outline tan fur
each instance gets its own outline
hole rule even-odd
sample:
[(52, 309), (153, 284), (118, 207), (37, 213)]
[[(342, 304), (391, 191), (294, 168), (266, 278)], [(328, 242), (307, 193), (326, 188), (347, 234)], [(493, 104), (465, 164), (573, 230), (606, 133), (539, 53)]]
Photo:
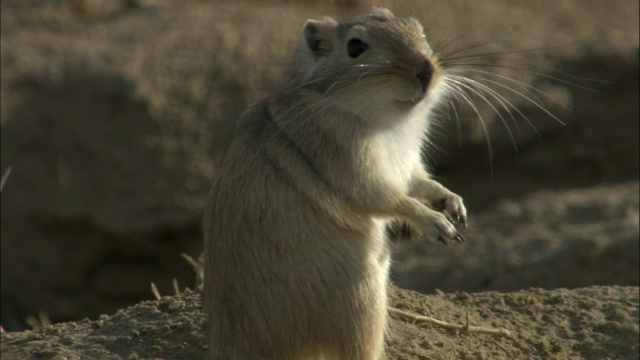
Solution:
[[(272, 97), (251, 106), (238, 121), (236, 136), (219, 171), (208, 198), (204, 218), (205, 248), (205, 305), (210, 321), (209, 359), (323, 359), (368, 360), (384, 358), (384, 337), (387, 314), (387, 286), (389, 262), (388, 241), (385, 236), (385, 223), (392, 218), (405, 219), (428, 238), (444, 241), (462, 240), (449, 218), (466, 223), (466, 211), (460, 198), (429, 178), (421, 163), (420, 148), (427, 130), (430, 112), (440, 96), (440, 70), (418, 22), (411, 18), (396, 18), (386, 9), (376, 9), (340, 24), (328, 18), (318, 21), (309, 20), (304, 26), (304, 39), (296, 55), (292, 72), (284, 87)], [(369, 46), (356, 59), (349, 56), (347, 43), (355, 38)]]

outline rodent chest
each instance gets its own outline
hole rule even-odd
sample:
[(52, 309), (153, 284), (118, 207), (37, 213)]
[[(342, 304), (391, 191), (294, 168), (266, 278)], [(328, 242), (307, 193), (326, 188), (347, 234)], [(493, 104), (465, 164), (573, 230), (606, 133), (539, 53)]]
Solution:
[(422, 134), (424, 130), (420, 128), (405, 127), (401, 128), (388, 129), (375, 135), (372, 140), (370, 151), (371, 162), (376, 168), (376, 173), (380, 176), (394, 182), (400, 181), (404, 183), (408, 182), (414, 168), (420, 164)]

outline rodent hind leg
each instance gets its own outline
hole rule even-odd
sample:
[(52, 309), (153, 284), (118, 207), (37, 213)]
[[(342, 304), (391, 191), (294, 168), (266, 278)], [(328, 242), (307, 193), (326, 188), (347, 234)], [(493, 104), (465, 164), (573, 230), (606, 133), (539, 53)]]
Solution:
[(439, 212), (428, 207), (414, 197), (404, 196), (396, 206), (395, 213), (409, 221), (421, 234), (425, 235), (431, 239), (440, 241), (445, 244), (449, 242), (456, 242), (461, 243), (465, 241), (463, 236), (459, 234), (455, 226), (447, 217), (443, 212)]
[(414, 176), (411, 188), (409, 192), (409, 196), (418, 199), (434, 210), (443, 213), (453, 224), (462, 226), (463, 228), (467, 228), (467, 211), (464, 205), (463, 200), (460, 196), (452, 192), (434, 180), (430, 179), (425, 175)]

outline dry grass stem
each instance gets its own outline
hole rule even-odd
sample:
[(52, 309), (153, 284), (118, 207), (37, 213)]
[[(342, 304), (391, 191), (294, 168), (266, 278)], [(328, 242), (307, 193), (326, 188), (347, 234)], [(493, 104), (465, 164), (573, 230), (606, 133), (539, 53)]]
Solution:
[(34, 316), (30, 315), (25, 318), (25, 321), (34, 329), (36, 329), (51, 325), (51, 321), (48, 314), (42, 311), (40, 311), (37, 318)]
[(468, 311), (466, 314), (466, 324), (456, 324), (447, 322), (430, 317), (399, 309), (390, 307), (389, 312), (414, 322), (426, 322), (448, 329), (456, 330), (471, 333), (476, 333), (510, 337), (512, 335), (508, 330), (500, 328), (494, 328), (474, 326), (470, 326), (470, 317)]
[(172, 280), (172, 284), (175, 296), (176, 295), (180, 295), (181, 293), (178, 282), (176, 278), (173, 278)]
[(161, 296), (155, 284), (156, 283), (151, 282), (151, 286), (150, 284), (152, 294), (153, 294), (155, 299), (158, 300), (160, 300)]
[(202, 253), (197, 261), (189, 255), (185, 253), (181, 253), (181, 257), (187, 261), (192, 268), (196, 275), (195, 282), (195, 288), (198, 289), (202, 288), (204, 280), (204, 258)]

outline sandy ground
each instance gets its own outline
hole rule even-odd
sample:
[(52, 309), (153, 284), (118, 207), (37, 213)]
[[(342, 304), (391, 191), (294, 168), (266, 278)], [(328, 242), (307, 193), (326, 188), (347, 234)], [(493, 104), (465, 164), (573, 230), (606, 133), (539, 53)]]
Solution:
[[(392, 302), (395, 307), (427, 315), (454, 323), (465, 324), (468, 313), (470, 325), (507, 329), (509, 336), (470, 333), (442, 328), (430, 324), (416, 323), (392, 316), (390, 337), (387, 350), (389, 359), (603, 359), (637, 359), (639, 350), (638, 339), (638, 287), (593, 287), (572, 290), (561, 289), (551, 291), (539, 289), (524, 290), (508, 293), (489, 292), (476, 294), (462, 293), (442, 293), (426, 296), (415, 292), (394, 288)], [(196, 359), (205, 357), (207, 345), (204, 318), (201, 308), (201, 293), (189, 291), (180, 296), (164, 297), (158, 301), (147, 301), (110, 316), (102, 316), (96, 321), (85, 320), (77, 323), (63, 323), (37, 330), (2, 335), (2, 359)]]

